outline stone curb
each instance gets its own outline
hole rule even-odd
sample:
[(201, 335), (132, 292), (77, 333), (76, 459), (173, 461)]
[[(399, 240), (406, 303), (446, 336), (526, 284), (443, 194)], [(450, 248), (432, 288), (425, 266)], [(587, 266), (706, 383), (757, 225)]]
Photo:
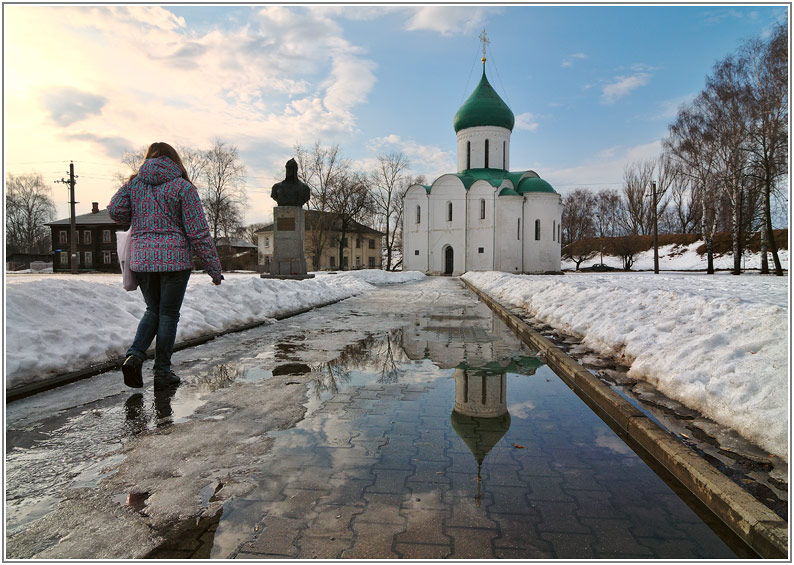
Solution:
[[(6, 390), (6, 404), (35, 394), (109, 371), (119, 369), (125, 357), (121, 357), (104, 362), (92, 365), (76, 371), (54, 375), (44, 380), (14, 387)], [(246, 324), (225, 330), (214, 332), (179, 342), (174, 347), (174, 352), (202, 344), (227, 334), (249, 330), (275, 320), (281, 320), (295, 316), (345, 300), (349, 297), (333, 300), (297, 310), (278, 313), (274, 317)], [(148, 358), (153, 358), (153, 349), (149, 349)]]
[(626, 439), (630, 438), (633, 449), (638, 447), (665, 469), (741, 539), (763, 558), (788, 559), (788, 523), (658, 425), (590, 372), (501, 304), (466, 280), (460, 280), (496, 313), (520, 339), (541, 353), (568, 385), (598, 408), (596, 412)]

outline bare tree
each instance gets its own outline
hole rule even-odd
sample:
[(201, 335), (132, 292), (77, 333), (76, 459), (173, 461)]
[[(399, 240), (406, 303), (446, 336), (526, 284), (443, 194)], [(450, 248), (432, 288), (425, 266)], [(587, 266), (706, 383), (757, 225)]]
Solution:
[(386, 270), (392, 270), (392, 257), (399, 225), (402, 223), (403, 209), (402, 201), (404, 193), (408, 186), (404, 172), (409, 166), (408, 158), (402, 153), (392, 153), (385, 155), (378, 155), (376, 168), (370, 175), (370, 180), (372, 187), (372, 198), (378, 225), (385, 232)]
[(573, 261), (577, 271), (582, 262), (592, 256), (591, 246), (579, 244), (583, 239), (595, 237), (596, 233), (597, 196), (587, 188), (578, 188), (562, 198), (562, 252), (565, 257)]
[[(338, 145), (323, 147), (318, 140), (312, 147), (306, 148), (300, 145), (295, 145), (296, 160), (299, 166), (299, 176), (311, 188), (311, 197), (308, 203), (308, 209), (324, 213), (331, 213), (331, 195), (350, 175), (351, 167), (350, 162), (342, 157), (340, 149)], [(320, 265), (322, 253), (330, 243), (331, 235), (336, 219), (329, 215), (323, 214), (318, 214), (309, 231), (310, 235), (309, 245), (311, 249), (313, 265)], [(340, 254), (340, 266), (342, 261)]]
[(37, 173), (31, 173), (22, 175), (7, 175), (6, 186), (6, 253), (20, 252), (27, 253), (46, 253), (50, 251), (50, 231), (44, 224), (54, 219), (56, 208), (51, 196), (51, 188), (46, 185), (41, 174)]
[(652, 160), (635, 161), (624, 168), (623, 195), (623, 213), (621, 217), (622, 228), (629, 234), (647, 234), (651, 232), (652, 204), (649, 191), (653, 180), (656, 163)]
[(747, 65), (747, 88), (751, 117), (748, 135), (751, 142), (749, 147), (751, 164), (750, 173), (756, 180), (762, 193), (762, 220), (763, 226), (761, 230), (762, 252), (761, 273), (768, 273), (767, 244), (772, 253), (776, 275), (783, 276), (783, 271), (778, 255), (772, 227), (771, 198), (780, 181), (788, 172), (788, 27), (779, 25), (774, 30), (768, 41), (754, 40), (747, 43), (741, 53)]
[(206, 164), (198, 169), (201, 182), (196, 184), (200, 194), (212, 236), (216, 240), (221, 236), (228, 237), (235, 232), (237, 228), (243, 224), (246, 200), (245, 181), (245, 168), (240, 159), (237, 147), (216, 139), (210, 149), (205, 152)]
[(701, 93), (691, 104), (681, 108), (675, 120), (669, 127), (668, 136), (664, 141), (665, 148), (677, 163), (678, 171), (689, 178), (699, 210), (701, 236), (707, 246), (707, 273), (714, 274), (713, 255), (713, 240), (721, 210), (721, 200), (718, 193), (718, 183), (715, 171), (716, 139), (708, 124), (705, 99)]
[(352, 235), (354, 225), (372, 214), (374, 210), (372, 194), (369, 188), (366, 175), (359, 173), (351, 173), (337, 183), (333, 190), (329, 192), (328, 207), (332, 215), (336, 220), (335, 229), (339, 232), (338, 247), (340, 266), (344, 269), (344, 243), (348, 235)]

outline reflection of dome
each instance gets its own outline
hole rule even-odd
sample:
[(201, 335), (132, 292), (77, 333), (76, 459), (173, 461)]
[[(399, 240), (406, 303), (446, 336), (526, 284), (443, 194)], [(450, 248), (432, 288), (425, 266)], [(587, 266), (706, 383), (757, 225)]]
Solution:
[(479, 467), (487, 455), (506, 433), (510, 426), (510, 416), (508, 412), (493, 418), (483, 418), (464, 415), (453, 410), (451, 417), (451, 422), (454, 430), (469, 448), (477, 461)]

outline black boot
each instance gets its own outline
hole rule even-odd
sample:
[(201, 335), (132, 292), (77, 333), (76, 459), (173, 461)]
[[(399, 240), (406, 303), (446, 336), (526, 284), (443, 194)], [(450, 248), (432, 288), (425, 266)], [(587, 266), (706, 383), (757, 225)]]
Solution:
[(154, 375), (154, 389), (162, 389), (166, 388), (175, 387), (180, 384), (181, 380), (175, 373), (171, 371), (166, 375)]
[(124, 378), (124, 383), (128, 386), (134, 388), (140, 388), (143, 386), (142, 373), (142, 361), (138, 356), (133, 354), (128, 356), (123, 363), (121, 368)]

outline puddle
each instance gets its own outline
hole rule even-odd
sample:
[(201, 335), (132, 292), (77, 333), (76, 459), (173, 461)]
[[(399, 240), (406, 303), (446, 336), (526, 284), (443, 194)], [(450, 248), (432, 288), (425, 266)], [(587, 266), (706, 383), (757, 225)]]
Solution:
[(436, 314), (382, 335), (371, 335), (344, 348), (335, 360), (311, 367), (307, 391), (307, 416), (294, 428), (273, 433), (275, 444), (255, 478), (260, 486), (242, 497), (225, 502), (209, 558), (465, 558), (666, 559), (733, 558), (738, 555), (539, 359), (487, 312), (458, 311), (453, 315)]

